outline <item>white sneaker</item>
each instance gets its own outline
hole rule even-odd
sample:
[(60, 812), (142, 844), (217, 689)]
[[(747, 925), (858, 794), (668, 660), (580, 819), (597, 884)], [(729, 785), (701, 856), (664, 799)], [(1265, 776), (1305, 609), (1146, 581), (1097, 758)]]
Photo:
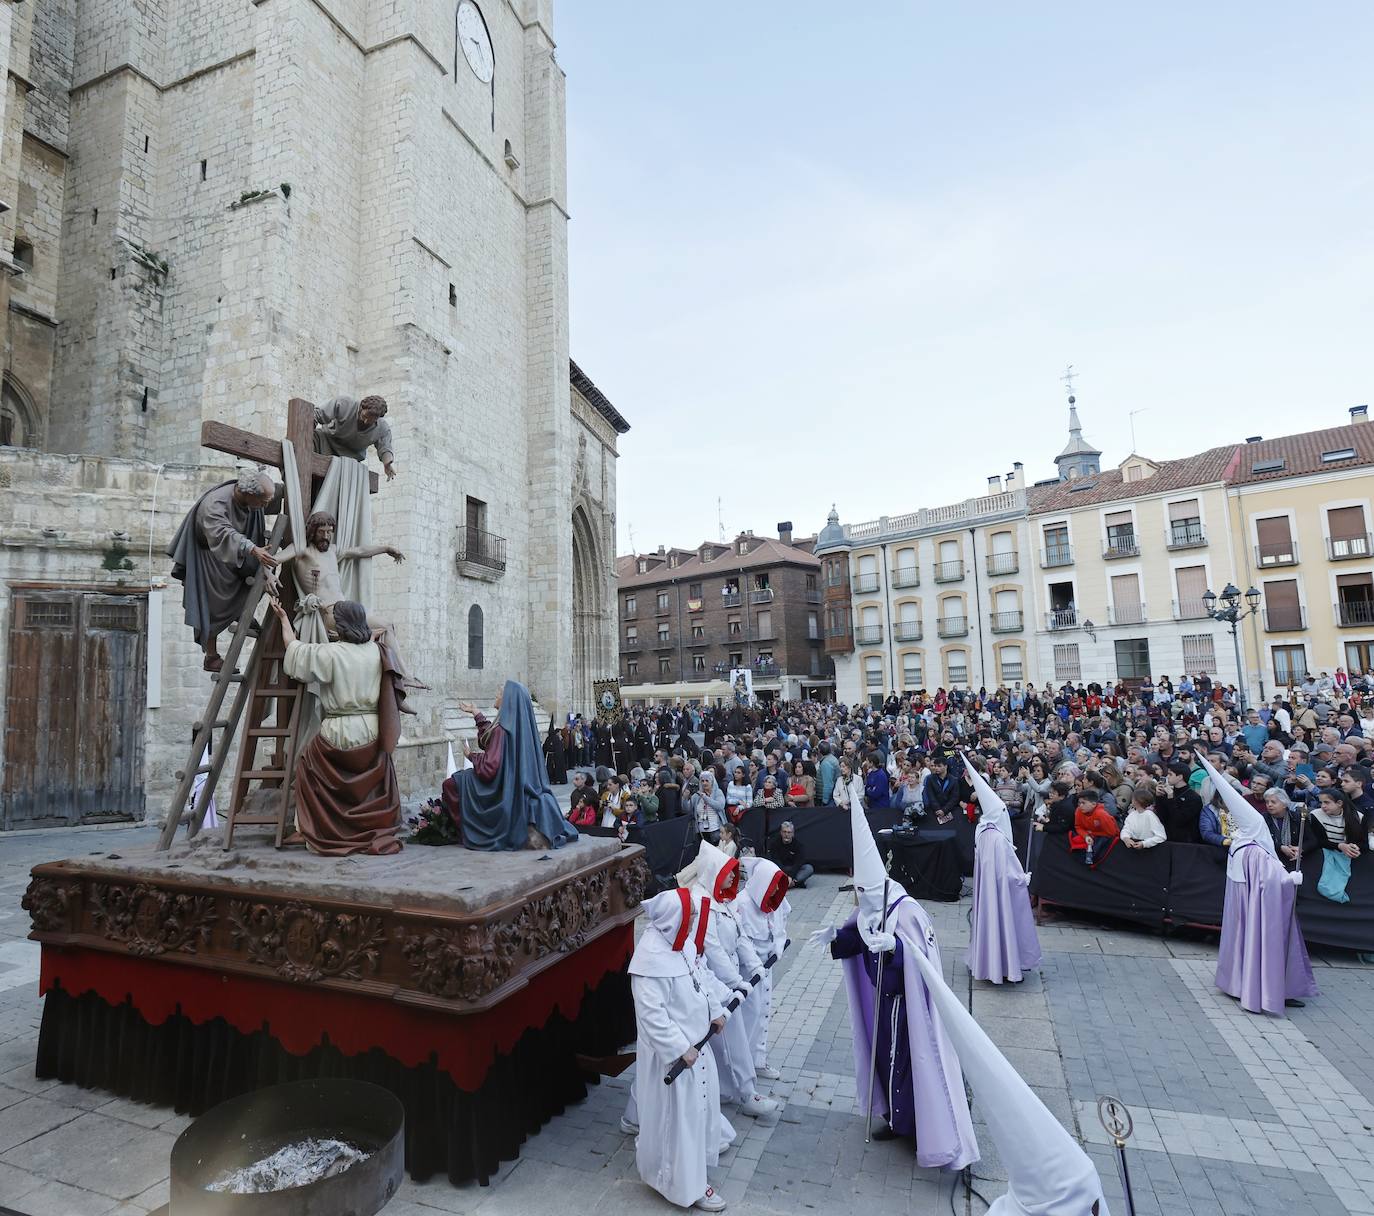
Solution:
[(620, 1120), (620, 1129), (624, 1135), (638, 1136), (640, 1130), (639, 1126), (631, 1121), (623, 1115)]
[(706, 1194), (695, 1202), (694, 1207), (702, 1210), (715, 1212), (724, 1210), (727, 1206), (725, 1199), (712, 1187), (708, 1186)]
[(775, 1068), (766, 1064), (755, 1068), (756, 1076), (761, 1079), (768, 1081), (775, 1081), (780, 1080), (781, 1076), (780, 1072)]
[(739, 1109), (742, 1114), (756, 1118), (772, 1114), (779, 1110), (779, 1104), (776, 1100), (764, 1097), (756, 1093), (749, 1098), (739, 1103)]

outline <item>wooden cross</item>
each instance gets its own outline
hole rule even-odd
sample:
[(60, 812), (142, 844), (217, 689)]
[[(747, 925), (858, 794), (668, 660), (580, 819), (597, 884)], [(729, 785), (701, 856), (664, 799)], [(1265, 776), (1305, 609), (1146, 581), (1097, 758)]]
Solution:
[[(302, 511), (308, 515), (316, 479), (323, 479), (327, 473), (332, 456), (313, 452), (314, 405), (305, 399), (293, 398), (288, 402), (286, 438), (294, 444), (300, 480), (298, 501), (302, 504)], [(202, 446), (279, 470), (283, 469), (283, 451), (281, 442), (216, 421), (205, 421), (202, 425)], [(378, 492), (378, 474), (369, 471), (369, 492)]]

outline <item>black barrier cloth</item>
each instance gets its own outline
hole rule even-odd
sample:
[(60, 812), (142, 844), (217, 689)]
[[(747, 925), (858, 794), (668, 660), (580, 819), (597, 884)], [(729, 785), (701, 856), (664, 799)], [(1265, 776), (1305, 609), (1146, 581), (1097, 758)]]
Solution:
[(898, 837), (884, 833), (877, 836), (878, 846), (885, 857), (890, 857), (890, 873), (913, 898), (954, 903), (959, 899), (964, 884), (956, 833), (952, 828), (926, 830), (909, 837)]
[(498, 1055), (477, 1092), (465, 1092), (432, 1064), (408, 1068), (380, 1049), (349, 1057), (326, 1045), (303, 1056), (292, 1055), (263, 1030), (245, 1035), (219, 1018), (198, 1026), (179, 1014), (151, 1027), (130, 1003), (113, 1007), (93, 992), (75, 998), (56, 986), (45, 997), (35, 1073), (39, 1079), (53, 1078), (197, 1116), (230, 1097), (280, 1083), (320, 1077), (371, 1081), (392, 1091), (405, 1106), (406, 1167), (417, 1182), (444, 1173), (455, 1184), (476, 1180), (485, 1185), (503, 1161), (517, 1158), (523, 1141), (568, 1106), (585, 1098), (591, 1079), (576, 1064), (577, 1053), (599, 1058), (613, 1054), (636, 1035), (628, 975), (612, 972), (584, 997), (577, 1020), (571, 1023), (555, 1011), (544, 1026), (527, 1030), (509, 1055)]
[[(765, 853), (767, 838), (785, 822), (793, 823), (804, 861), (818, 871), (847, 872), (853, 868), (852, 841), (849, 812), (839, 807), (795, 807), (765, 812), (763, 808), (749, 808), (739, 824), (742, 835), (753, 843), (761, 856)], [(889, 809), (865, 812), (870, 828), (874, 832), (895, 826), (900, 820), (899, 812)]]
[[(1166, 843), (1147, 850), (1130, 850), (1120, 844), (1092, 871), (1082, 861), (1082, 853), (1070, 852), (1066, 836), (1041, 834), (1032, 875), (1031, 893), (1053, 904), (1129, 920), (1156, 929), (1184, 925), (1220, 926), (1225, 893), (1225, 852), (1213, 846)], [(1354, 862), (1347, 890), (1351, 902), (1339, 905), (1317, 894), (1322, 857), (1312, 852), (1304, 860), (1304, 884), (1298, 893), (1297, 912), (1304, 939), (1310, 944), (1331, 946), (1367, 953), (1374, 952), (1374, 858), (1367, 852)]]

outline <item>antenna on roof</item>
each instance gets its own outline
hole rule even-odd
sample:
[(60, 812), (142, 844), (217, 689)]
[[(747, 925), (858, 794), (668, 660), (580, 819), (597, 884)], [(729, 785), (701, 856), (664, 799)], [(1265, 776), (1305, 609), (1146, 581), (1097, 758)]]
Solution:
[(1130, 425), (1132, 437), (1131, 444), (1131, 453), (1138, 454), (1136, 439), (1135, 423), (1134, 421), (1135, 417), (1138, 413), (1145, 412), (1150, 407), (1142, 407), (1129, 412)]
[(726, 539), (725, 529), (723, 523), (722, 500), (718, 495), (717, 505), (718, 521), (718, 531), (719, 541), (723, 543)]
[(637, 550), (635, 546), (633, 528), (632, 524), (627, 524), (627, 527), (631, 550), (632, 552), (637, 553)]
[(1075, 400), (1073, 387), (1073, 383), (1076, 373), (1074, 372), (1073, 365), (1066, 365), (1065, 374), (1059, 378), (1066, 384), (1069, 400), (1069, 404), (1075, 404)]

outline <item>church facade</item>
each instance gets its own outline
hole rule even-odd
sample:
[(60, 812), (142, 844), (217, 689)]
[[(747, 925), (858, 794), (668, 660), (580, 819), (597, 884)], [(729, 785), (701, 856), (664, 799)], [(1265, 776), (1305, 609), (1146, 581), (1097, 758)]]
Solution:
[[(0, 444), (0, 518), (24, 536), (0, 555), (0, 575), (19, 582), (115, 589), (141, 599), (145, 648), (162, 700), (148, 707), (143, 765), (151, 811), (185, 757), (183, 733), (209, 691), (180, 618), (180, 586), (159, 587), (169, 564), (159, 554), (200, 487), (225, 473), (225, 460), (199, 447), (201, 422), (214, 419), (277, 438), (289, 397), (380, 394), (389, 400), (398, 475), (373, 498), (374, 535), (406, 552), (406, 564), (376, 563), (377, 610), (396, 625), (413, 672), (434, 690), (421, 696), (398, 763), (408, 793), (428, 793), (465, 699), (489, 705), (506, 677), (521, 679), (548, 711), (586, 710), (591, 680), (617, 670), (612, 598), (616, 439), (629, 425), (569, 356), (564, 74), (556, 61), (550, 0), (424, 0), (385, 6), (358, 0), (161, 0), (0, 0), (0, 74), (5, 79), (0, 148)], [(11, 593), (0, 607), (0, 642), (13, 676), (20, 618)]]

